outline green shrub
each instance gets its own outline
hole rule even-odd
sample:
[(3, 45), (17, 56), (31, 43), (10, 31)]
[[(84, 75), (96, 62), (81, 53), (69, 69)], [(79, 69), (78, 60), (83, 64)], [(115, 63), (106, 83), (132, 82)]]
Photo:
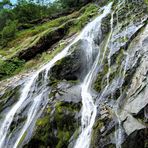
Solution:
[(1, 32), (1, 35), (0, 44), (2, 47), (7, 45), (7, 42), (11, 40), (15, 37), (17, 29), (17, 21), (11, 21), (9, 20), (6, 25)]
[(20, 69), (21, 67), (24, 63), (26, 61), (21, 60), (17, 58), (13, 58), (13, 59), (5, 61), (1, 61), (0, 66), (0, 80), (5, 77), (13, 75), (17, 69), (18, 71), (19, 67)]

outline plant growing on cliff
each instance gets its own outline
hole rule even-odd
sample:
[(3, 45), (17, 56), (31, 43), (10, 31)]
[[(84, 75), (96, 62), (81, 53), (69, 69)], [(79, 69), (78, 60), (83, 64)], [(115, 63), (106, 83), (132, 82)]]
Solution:
[(6, 61), (1, 61), (0, 64), (0, 80), (4, 77), (10, 76), (14, 74), (16, 69), (18, 70), (20, 68), (22, 68), (20, 67), (24, 64), (24, 60), (21, 60), (17, 58), (13, 58), (13, 59)]

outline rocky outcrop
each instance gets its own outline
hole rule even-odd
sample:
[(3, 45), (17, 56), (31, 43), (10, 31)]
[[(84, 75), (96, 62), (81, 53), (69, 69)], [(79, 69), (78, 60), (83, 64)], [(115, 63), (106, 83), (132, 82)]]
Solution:
[[(148, 26), (139, 19), (137, 18), (133, 19), (134, 23), (130, 23), (129, 19), (125, 21), (123, 15), (118, 15), (120, 22), (116, 22), (116, 17), (114, 14), (114, 31), (111, 40), (109, 44), (109, 55), (111, 59), (110, 64), (108, 59), (104, 60), (106, 64), (103, 65), (98, 74), (97, 79), (95, 83), (95, 89), (100, 93), (98, 96), (98, 105), (99, 103), (98, 115), (94, 127), (92, 135), (92, 142), (91, 147), (96, 148), (96, 147), (101, 148), (115, 147), (121, 145), (125, 148), (128, 147), (134, 147), (134, 144), (141, 148), (146, 147), (147, 143), (146, 136), (147, 138), (147, 118), (144, 114), (144, 110), (146, 111), (147, 106), (148, 102), (147, 93), (147, 63), (148, 51), (147, 32)], [(141, 20), (147, 20), (143, 12), (141, 15), (143, 19)], [(140, 8), (134, 8), (134, 11), (138, 13)], [(109, 73), (109, 83), (107, 86), (107, 77)], [(129, 11), (130, 16), (133, 16), (132, 11)], [(126, 11), (126, 9), (121, 9), (121, 11)], [(134, 7), (138, 7), (137, 3)], [(109, 71), (109, 65), (110, 67), (110, 74)], [(130, 3), (130, 8), (132, 5)], [(124, 20), (125, 24), (122, 21)]]
[[(55, 22), (55, 28), (53, 24), (51, 24), (52, 28), (47, 29), (44, 31), (34, 36), (29, 39), (31, 41), (29, 45), (25, 46), (23, 45), (19, 51), (17, 48), (18, 52), (13, 56), (24, 60), (27, 61), (33, 58), (38, 54), (42, 53), (45, 51), (49, 50), (54, 44), (58, 43), (61, 39), (66, 38), (72, 35), (73, 34), (78, 33), (76, 32), (83, 28), (85, 24), (87, 24), (90, 19), (95, 16), (98, 9), (97, 6), (93, 5), (90, 4), (85, 6), (81, 9), (79, 11), (75, 12), (70, 15), (66, 16), (68, 17), (64, 19), (67, 21), (60, 21), (62, 22), (58, 25), (60, 26), (56, 26), (56, 19)], [(71, 31), (71, 30), (77, 30), (72, 32)], [(78, 22), (78, 18), (79, 20), (81, 22)], [(90, 9), (91, 8), (93, 9)], [(70, 19), (67, 19), (68, 18)]]
[(69, 144), (73, 145), (73, 141), (75, 141), (78, 135), (80, 118), (80, 114), (79, 114), (81, 107), (80, 90), (78, 86), (77, 88), (73, 82), (68, 83), (64, 81), (58, 84), (52, 84), (52, 91), (49, 97), (51, 97), (51, 101), (49, 101), (47, 106), (42, 115), (37, 121), (36, 124), (36, 131), (33, 136), (30, 142), (23, 147), (27, 148), (30, 147), (34, 147), (34, 146), (38, 148), (41, 147), (48, 147), (55, 148), (55, 147), (59, 148), (64, 147), (68, 147)]
[(76, 80), (80, 79), (83, 75), (85, 70), (86, 73), (87, 69), (83, 68), (87, 66), (85, 66), (85, 63), (87, 63), (86, 58), (87, 60), (86, 55), (84, 49), (85, 51), (85, 45), (86, 47), (88, 43), (84, 40), (81, 40), (76, 43), (70, 48), (70, 54), (66, 57), (57, 62), (55, 66), (54, 65), (50, 72), (50, 76), (52, 79), (63, 80), (63, 79), (68, 80)]

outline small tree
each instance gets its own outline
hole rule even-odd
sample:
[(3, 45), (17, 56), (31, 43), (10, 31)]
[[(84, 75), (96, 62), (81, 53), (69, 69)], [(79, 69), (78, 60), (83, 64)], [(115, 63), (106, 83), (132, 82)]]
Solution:
[(13, 21), (9, 20), (6, 25), (1, 32), (1, 41), (0, 39), (1, 43), (0, 41), (1, 46), (6, 46), (9, 40), (13, 39), (15, 37), (17, 29), (17, 21)]

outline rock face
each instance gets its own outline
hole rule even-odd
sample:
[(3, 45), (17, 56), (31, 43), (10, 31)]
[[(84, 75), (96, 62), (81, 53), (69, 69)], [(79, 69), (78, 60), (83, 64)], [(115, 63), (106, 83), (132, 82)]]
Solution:
[[(96, 123), (94, 126), (94, 129), (92, 139), (92, 143), (91, 147), (95, 148), (106, 147), (115, 147), (120, 145), (125, 148), (129, 147), (131, 148), (136, 146), (141, 148), (143, 147), (147, 147), (147, 117), (144, 113), (147, 109), (148, 100), (147, 93), (148, 92), (147, 87), (147, 64), (148, 51), (147, 32), (148, 28), (138, 17), (133, 20), (134, 24), (122, 17), (125, 15), (118, 15), (119, 22), (114, 22), (115, 28), (113, 33), (112, 38), (109, 44), (109, 49), (110, 51), (109, 56), (111, 57), (110, 70), (109, 86), (107, 86), (107, 90), (103, 93), (103, 100), (98, 111), (98, 115)], [(102, 91), (102, 85), (98, 84), (99, 83), (103, 84), (103, 88), (106, 88), (105, 77), (101, 83), (102, 76), (108, 74), (108, 66), (104, 65), (104, 69), (103, 69), (98, 73), (98, 77), (95, 83), (95, 89), (100, 92)], [(104, 107), (107, 108), (109, 113), (102, 114)], [(139, 11), (140, 8), (135, 8), (135, 12)], [(146, 18), (142, 14), (142, 17), (144, 22)], [(119, 10), (123, 13), (126, 9)], [(132, 15), (132, 9), (128, 12)], [(138, 4), (135, 4), (134, 7), (138, 7)], [(127, 21), (122, 22), (122, 19), (125, 20)], [(125, 22), (125, 26), (122, 24)]]
[[(69, 140), (71, 139), (71, 145), (73, 145), (73, 141), (75, 141), (78, 135), (79, 127), (79, 121), (80, 117), (79, 112), (81, 108), (80, 90), (79, 87), (75, 88), (74, 83), (60, 82), (62, 83), (55, 85), (57, 86), (53, 86), (52, 92), (50, 95), (52, 96), (52, 100), (48, 102), (47, 106), (42, 115), (37, 121), (36, 124), (36, 131), (33, 136), (30, 142), (23, 147), (49, 147), (53, 148), (58, 147), (68, 147)], [(74, 92), (75, 89), (75, 94)]]
[(50, 72), (50, 77), (51, 77), (58, 80), (64, 80), (62, 79), (69, 80), (76, 80), (80, 79), (83, 75), (84, 71), (86, 72), (87, 70), (83, 67), (85, 67), (86, 59), (86, 55), (84, 49), (85, 51), (85, 46), (87, 46), (87, 42), (80, 40), (70, 48), (70, 52), (72, 52), (66, 57), (57, 62), (55, 66), (54, 65)]
[[(95, 94), (94, 99), (97, 106), (97, 115), (95, 123), (93, 126), (90, 148), (112, 148), (116, 147), (131, 148), (148, 148), (148, 36), (147, 13), (147, 6), (142, 2), (137, 2), (129, 1), (129, 3), (124, 2), (120, 4), (116, 1), (113, 5), (113, 13), (104, 18), (102, 22), (101, 29), (102, 33), (95, 42), (101, 47), (100, 54), (100, 58), (104, 57), (98, 65), (98, 73), (95, 77), (97, 78), (92, 85), (92, 92)], [(68, 55), (56, 63), (48, 74), (49, 80), (50, 91), (47, 104), (41, 116), (37, 120), (32, 137), (27, 137), (23, 143), (23, 147), (28, 148), (43, 148), (47, 147), (54, 148), (73, 148), (80, 132), (81, 118), (81, 110), (82, 104), (81, 99), (81, 84), (84, 75), (88, 72), (86, 56), (87, 42), (85, 40), (80, 40), (71, 47)], [(0, 96), (0, 110), (3, 114), (7, 108), (17, 101), (17, 90), (21, 87), (17, 86), (14, 90), (14, 88), (8, 89), (5, 93)], [(15, 129), (15, 126), (19, 121), (26, 120), (21, 117), (17, 117), (12, 126), (12, 130)], [(42, 73), (37, 85), (41, 84), (44, 73)], [(53, 37), (53, 43), (56, 39), (57, 35)], [(103, 4), (107, 1), (99, 1)], [(63, 35), (63, 31), (59, 32)], [(96, 56), (94, 52), (94, 59)]]

